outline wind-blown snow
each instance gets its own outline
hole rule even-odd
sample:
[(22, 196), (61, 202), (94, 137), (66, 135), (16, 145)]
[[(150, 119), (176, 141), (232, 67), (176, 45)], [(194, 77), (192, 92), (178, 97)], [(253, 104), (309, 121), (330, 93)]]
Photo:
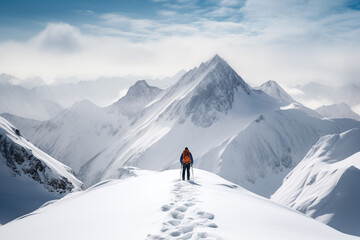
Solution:
[(360, 236), (360, 209), (359, 205), (360, 199), (360, 189), (358, 185), (360, 181), (360, 129), (356, 128), (339, 134), (328, 135), (321, 138), (312, 148), (305, 157), (284, 180), (283, 184), (272, 197), (272, 200), (280, 203), (302, 212), (343, 232)]
[(16, 239), (66, 239), (129, 239), (224, 239), (295, 239), (358, 239), (353, 237), (342, 234), (327, 226), (303, 215), (274, 203), (269, 200), (259, 197), (213, 174), (200, 170), (194, 169), (195, 175), (195, 181), (179, 181), (179, 172), (175, 170), (142, 174), (140, 170), (129, 170), (138, 176), (124, 179), (102, 182), (83, 192), (72, 194), (60, 200), (47, 205), (28, 215), (0, 227), (0, 238), (9, 240)]

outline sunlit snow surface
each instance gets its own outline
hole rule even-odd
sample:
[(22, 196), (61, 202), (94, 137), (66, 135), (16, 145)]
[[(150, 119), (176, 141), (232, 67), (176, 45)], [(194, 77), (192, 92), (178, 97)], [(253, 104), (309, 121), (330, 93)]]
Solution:
[(189, 147), (195, 159), (195, 166), (202, 169), (215, 173), (228, 180), (236, 183), (262, 196), (269, 197), (280, 186), (283, 179), (300, 161), (321, 136), (337, 133), (356, 127), (360, 127), (360, 122), (354, 120), (343, 125), (337, 120), (321, 119), (321, 115), (296, 102), (274, 81), (269, 81), (257, 90), (252, 88), (219, 56), (215, 57), (184, 74), (178, 82), (164, 90), (149, 86), (145, 81), (139, 81), (130, 88), (126, 96), (107, 108), (101, 108), (88, 101), (79, 102), (49, 121), (35, 122), (7, 115), (8, 120), (19, 126), (24, 134), (39, 147), (75, 170), (80, 178), (88, 186), (107, 179), (119, 177), (118, 169), (123, 166), (136, 166), (143, 169), (154, 170), (176, 169), (179, 164), (179, 157), (184, 147)]
[(339, 230), (347, 233), (360, 236), (360, 190), (359, 186), (360, 180), (360, 128), (355, 128), (340, 134), (333, 134), (322, 137), (312, 148), (305, 157), (289, 174), (285, 179), (282, 186), (278, 189), (272, 197), (273, 200), (302, 212)]
[(153, 172), (134, 169), (122, 169), (124, 179), (102, 182), (84, 192), (74, 193), (60, 200), (41, 208), (25, 217), (19, 219), (0, 227), (0, 239), (34, 239), (38, 240), (57, 239), (128, 239), (240, 239), (302, 239), (358, 239), (338, 232), (327, 226), (301, 214), (281, 206), (247, 191), (242, 188), (206, 171), (194, 169), (195, 177), (194, 181), (179, 181), (179, 170), (170, 170), (162, 172)]

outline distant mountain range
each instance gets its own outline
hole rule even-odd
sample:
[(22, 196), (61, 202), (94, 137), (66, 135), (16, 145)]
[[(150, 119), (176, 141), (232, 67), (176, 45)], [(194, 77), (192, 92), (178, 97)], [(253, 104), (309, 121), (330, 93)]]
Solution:
[(360, 109), (360, 84), (356, 82), (352, 83), (346, 83), (340, 86), (329, 86), (316, 82), (311, 82), (304, 85), (300, 85), (296, 87), (298, 89), (303, 93), (295, 98), (300, 101), (306, 100), (317, 101), (323, 101), (333, 103), (333, 104), (344, 103), (355, 109)]
[(351, 110), (350, 106), (345, 103), (341, 102), (341, 103), (323, 106), (320, 107), (316, 109), (315, 110), (323, 116), (329, 118), (350, 118), (360, 120), (360, 115), (359, 115)]
[[(43, 83), (38, 86), (32, 86), (25, 87), (27, 82), (22, 81), (13, 76), (5, 74), (0, 74), (0, 113), (10, 113), (22, 117), (37, 120), (47, 120), (54, 117), (66, 108), (70, 107), (75, 103), (79, 101), (86, 100), (90, 101), (99, 106), (105, 107), (110, 105), (116, 101), (125, 94), (128, 88), (135, 83), (138, 79), (134, 77), (123, 77), (101, 78), (94, 80), (84, 81), (80, 81), (72, 83), (67, 83), (47, 85)], [(181, 71), (174, 76), (161, 80), (157, 80), (164, 85), (171, 84), (180, 78), (185, 72)], [(36, 80), (41, 81), (41, 79)]]
[[(185, 147), (189, 148), (193, 155), (195, 167), (209, 171), (262, 196), (269, 197), (275, 193), (274, 200), (280, 190), (286, 192), (284, 185), (279, 189), (285, 177), (307, 158), (310, 152), (327, 136), (341, 136), (347, 132), (351, 132), (360, 127), (360, 120), (345, 118), (327, 118), (295, 101), (274, 81), (269, 81), (256, 88), (250, 86), (220, 56), (216, 55), (209, 60), (183, 74), (181, 78), (166, 89), (151, 86), (144, 80), (138, 81), (128, 89), (127, 94), (107, 107), (100, 107), (88, 100), (79, 101), (46, 121), (31, 120), (8, 114), (1, 115), (19, 128), (22, 134), (42, 150), (72, 168), (87, 187), (105, 180), (121, 178), (125, 167), (129, 166), (160, 171), (180, 168), (179, 157)], [(308, 166), (303, 175), (308, 176), (313, 173), (315, 164)], [(303, 184), (298, 186), (297, 191), (302, 191)], [(356, 138), (351, 138), (354, 144), (358, 142)], [(358, 209), (352, 201), (351, 207)], [(342, 231), (341, 227), (331, 225)], [(314, 178), (315, 183), (320, 179)], [(326, 198), (326, 192), (322, 197)]]
[(172, 86), (164, 90), (150, 86), (144, 81), (139, 81), (129, 89), (127, 94), (109, 107), (101, 108), (88, 101), (81, 101), (48, 121), (40, 122), (27, 120), (8, 115), (4, 115), (9, 121), (14, 122), (29, 139), (46, 152), (73, 168), (88, 186), (104, 179), (117, 178), (119, 167), (126, 165), (136, 166), (144, 169), (161, 170), (179, 167), (178, 158), (184, 147), (188, 146), (196, 158), (196, 165), (241, 185), (261, 195), (269, 197), (281, 184), (283, 177), (292, 170), (321, 136), (332, 133), (337, 133), (350, 129), (345, 126), (339, 126), (333, 121), (319, 119), (320, 115), (296, 102), (274, 81), (270, 81), (255, 89), (251, 88), (221, 57), (217, 56), (186, 73)]

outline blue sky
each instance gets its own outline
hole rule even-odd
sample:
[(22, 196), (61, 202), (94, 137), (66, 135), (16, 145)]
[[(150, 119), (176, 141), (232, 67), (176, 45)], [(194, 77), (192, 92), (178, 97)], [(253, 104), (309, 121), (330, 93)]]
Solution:
[(182, 69), (188, 70), (218, 53), (247, 81), (255, 85), (273, 79), (285, 85), (291, 86), (312, 81), (325, 82), (331, 84), (359, 81), (360, 71), (360, 1), (292, 0), (265, 1), (259, 0), (209, 0), (205, 1), (187, 0), (120, 1), (110, 0), (70, 1), (20, 0), (8, 1), (0, 0), (0, 73), (8, 73), (24, 79), (38, 77), (49, 83), (59, 81), (64, 78), (89, 79), (105, 76), (131, 75), (157, 77), (172, 75)]
[(0, 0), (0, 23), (1, 39), (25, 39), (30, 37), (44, 28), (48, 22), (65, 22), (76, 25), (81, 25), (82, 23), (91, 22), (95, 23), (96, 19), (92, 17), (88, 13), (95, 13), (100, 14), (112, 12), (116, 12), (131, 15), (144, 16), (151, 16), (158, 3), (150, 1), (140, 1), (136, 0), (132, 1), (126, 1), (106, 0), (100, 1), (94, 0), (80, 1), (64, 0), (60, 1), (48, 0), (35, 0), (31, 1), (27, 0), (16, 0), (12, 1), (6, 0)]
[[(133, 20), (147, 20), (155, 22), (160, 22), (164, 21), (168, 24), (190, 24), (197, 21), (206, 19), (218, 22), (227, 21), (240, 22), (243, 14), (238, 10), (244, 5), (245, 1), (224, 0), (220, 1), (216, 0), (199, 1), (181, 0), (177, 1), (155, 0), (142, 0), (122, 1), (110, 0), (98, 1), (94, 0), (86, 1), (72, 1), (68, 0), (60, 1), (53, 1), (37, 0), (31, 1), (25, 0), (7, 1), (1, 0), (0, 17), (0, 40), (25, 40), (44, 29), (49, 22), (64, 22), (70, 24), (79, 28), (86, 33), (91, 33), (91, 29), (88, 25), (103, 27), (108, 25), (105, 20), (106, 16), (112, 14), (112, 17), (122, 17)], [(127, 29), (126, 26), (118, 25), (114, 29), (126, 30), (130, 33), (137, 29)], [(119, 35), (116, 31), (103, 33), (109, 35)]]

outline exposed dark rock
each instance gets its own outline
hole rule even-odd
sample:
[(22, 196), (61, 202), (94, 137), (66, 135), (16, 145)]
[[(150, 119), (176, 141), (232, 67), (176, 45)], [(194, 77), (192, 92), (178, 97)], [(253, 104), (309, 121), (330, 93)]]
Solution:
[(67, 179), (63, 177), (58, 178), (46, 164), (39, 159), (34, 156), (31, 151), (13, 142), (3, 134), (0, 134), (0, 154), (5, 158), (6, 162), (6, 166), (12, 170), (14, 177), (18, 176), (25, 175), (29, 177), (43, 185), (49, 192), (56, 192), (60, 194), (63, 194), (67, 192), (71, 192), (74, 187), (71, 182)]

